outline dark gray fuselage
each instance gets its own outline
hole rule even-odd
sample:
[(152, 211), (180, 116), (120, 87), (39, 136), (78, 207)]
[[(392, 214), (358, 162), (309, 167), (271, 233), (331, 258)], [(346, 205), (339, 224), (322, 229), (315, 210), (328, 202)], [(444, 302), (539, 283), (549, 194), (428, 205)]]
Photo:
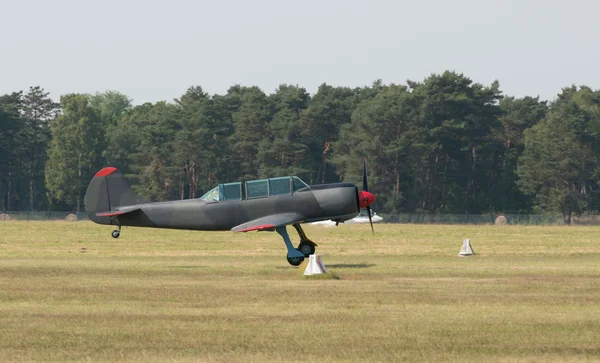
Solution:
[[(359, 213), (358, 190), (354, 184), (345, 183), (312, 186), (295, 192), (289, 195), (272, 196), (245, 200), (220, 201), (208, 202), (201, 199), (194, 199), (164, 202), (147, 203), (118, 207), (140, 207), (135, 212), (127, 213), (118, 217), (118, 224), (125, 226), (132, 226), (197, 230), (230, 230), (238, 225), (264, 217), (277, 215), (285, 213), (296, 213), (304, 217), (301, 223), (324, 220), (335, 220), (341, 222), (355, 217)], [(115, 219), (110, 217), (100, 217), (93, 213), (89, 213), (90, 219), (97, 223), (104, 224), (117, 224)]]

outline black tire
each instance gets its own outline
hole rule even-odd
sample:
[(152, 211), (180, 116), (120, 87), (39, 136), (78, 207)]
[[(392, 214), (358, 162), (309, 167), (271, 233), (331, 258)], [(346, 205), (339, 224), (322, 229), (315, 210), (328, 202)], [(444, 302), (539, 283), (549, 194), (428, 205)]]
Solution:
[(111, 234), (113, 238), (118, 238), (120, 235), (120, 231), (118, 230), (113, 230)]
[(304, 261), (304, 257), (287, 257), (287, 260), (290, 265), (294, 266), (298, 266)]
[(315, 253), (315, 246), (313, 243), (307, 242), (301, 242), (298, 247), (297, 250), (304, 254), (305, 257), (309, 257), (311, 255)]

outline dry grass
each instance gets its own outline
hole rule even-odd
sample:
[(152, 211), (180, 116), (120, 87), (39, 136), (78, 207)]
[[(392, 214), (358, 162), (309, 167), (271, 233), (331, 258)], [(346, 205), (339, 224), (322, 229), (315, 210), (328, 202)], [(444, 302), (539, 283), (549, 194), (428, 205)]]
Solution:
[[(334, 228), (306, 227), (307, 235), (318, 243), (327, 268), (340, 279), (303, 279), (297, 270), (287, 265), (283, 243), (275, 233), (202, 232), (124, 228), (118, 241), (110, 237), (111, 228), (84, 222), (0, 222), (0, 361), (219, 361), (223, 362), (282, 361), (600, 361), (600, 260), (599, 227), (566, 227), (377, 225), (374, 239), (366, 226), (351, 225)], [(462, 258), (457, 256), (463, 238), (470, 237), (477, 256)]]

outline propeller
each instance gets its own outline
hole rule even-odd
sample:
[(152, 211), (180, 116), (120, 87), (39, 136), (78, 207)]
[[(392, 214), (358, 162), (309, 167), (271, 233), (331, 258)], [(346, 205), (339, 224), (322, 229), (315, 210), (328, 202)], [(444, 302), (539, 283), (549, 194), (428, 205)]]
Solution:
[(368, 191), (367, 170), (367, 164), (366, 157), (364, 157), (363, 172), (363, 190), (359, 194), (359, 203), (361, 208), (366, 208), (371, 228), (373, 236), (374, 235), (374, 231), (372, 219), (370, 206), (376, 199), (375, 195), (374, 195)]

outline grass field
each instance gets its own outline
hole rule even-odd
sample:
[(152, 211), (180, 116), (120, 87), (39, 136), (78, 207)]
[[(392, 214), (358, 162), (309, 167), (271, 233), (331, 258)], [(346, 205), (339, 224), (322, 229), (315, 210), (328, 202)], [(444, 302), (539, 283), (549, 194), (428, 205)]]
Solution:
[[(309, 279), (301, 277), (301, 270), (287, 265), (283, 243), (276, 233), (202, 232), (124, 228), (119, 239), (110, 238), (112, 228), (85, 222), (0, 222), (0, 361), (212, 361), (229, 362), (304, 361), (600, 361), (600, 227), (376, 225), (376, 237), (372, 237), (368, 226), (352, 225), (329, 228), (306, 226), (308, 236), (320, 245), (316, 252), (323, 254), (326, 267), (340, 279)], [(465, 237), (471, 238), (476, 257), (456, 257)]]

